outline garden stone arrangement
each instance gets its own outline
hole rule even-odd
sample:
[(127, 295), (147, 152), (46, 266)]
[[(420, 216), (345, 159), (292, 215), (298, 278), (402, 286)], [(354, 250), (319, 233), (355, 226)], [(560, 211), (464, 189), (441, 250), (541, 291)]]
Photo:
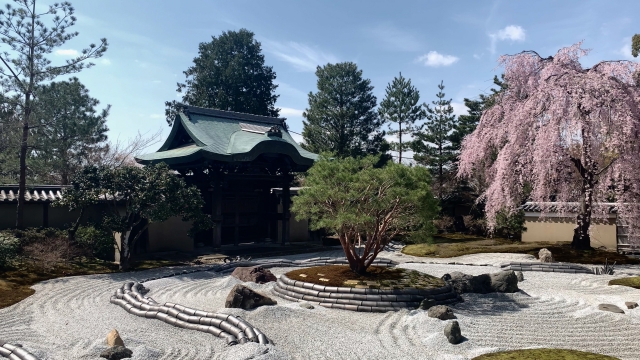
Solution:
[(539, 262), (512, 262), (501, 265), (502, 270), (509, 271), (509, 270), (518, 271), (537, 271), (546, 272), (569, 273), (576, 273), (593, 274), (595, 270), (580, 265), (568, 263), (548, 262), (543, 263)]
[(232, 315), (206, 312), (171, 303), (159, 304), (151, 298), (142, 295), (146, 290), (141, 283), (128, 282), (116, 291), (115, 295), (111, 297), (110, 302), (120, 306), (133, 315), (148, 318), (155, 318), (177, 327), (205, 332), (226, 340), (228, 345), (242, 344), (250, 341), (259, 343), (264, 345), (269, 344), (269, 340), (262, 332), (245, 321)]
[(7, 358), (13, 360), (37, 360), (39, 359), (18, 345), (13, 345), (0, 340), (0, 357)]
[(364, 312), (378, 312), (397, 311), (403, 309), (416, 309), (424, 300), (431, 300), (434, 305), (444, 305), (459, 302), (460, 298), (453, 288), (449, 285), (431, 289), (396, 289), (390, 290), (366, 288), (324, 286), (301, 281), (293, 280), (283, 274), (279, 279), (274, 289), (279, 296), (291, 301), (303, 301), (330, 308)]

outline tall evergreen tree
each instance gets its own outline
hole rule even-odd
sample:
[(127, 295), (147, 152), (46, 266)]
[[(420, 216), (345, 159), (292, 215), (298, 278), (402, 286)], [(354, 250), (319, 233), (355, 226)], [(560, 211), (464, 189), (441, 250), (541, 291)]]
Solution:
[[(194, 64), (185, 71), (186, 82), (177, 84), (177, 92), (183, 93), (182, 102), (188, 105), (267, 116), (278, 117), (280, 109), (276, 108), (275, 104), (278, 97), (275, 93), (277, 86), (274, 82), (276, 75), (271, 66), (266, 66), (260, 43), (254, 39), (254, 33), (245, 28), (238, 31), (223, 32), (219, 37), (212, 37), (212, 41), (200, 43), (198, 56), (193, 60)], [(170, 126), (174, 120), (177, 109), (177, 101), (166, 101), (166, 119)]]
[[(108, 46), (107, 40), (102, 38), (99, 45), (91, 44), (76, 57), (59, 66), (53, 66), (51, 61), (47, 57), (66, 42), (76, 37), (79, 33), (67, 31), (75, 22), (74, 9), (69, 2), (53, 3), (46, 11), (36, 10), (36, 0), (15, 0), (16, 7), (7, 4), (5, 10), (0, 11), (0, 41), (4, 46), (4, 50), (0, 57), (0, 84), (4, 90), (17, 95), (11, 100), (17, 100), (16, 107), (20, 109), (21, 134), (19, 154), (19, 193), (24, 195), (26, 191), (28, 140), (32, 128), (31, 115), (34, 110), (34, 101), (38, 95), (36, 91), (37, 86), (52, 80), (62, 75), (75, 73), (93, 65), (85, 60), (102, 57)], [(16, 228), (24, 228), (24, 211), (25, 201), (24, 196), (19, 196), (16, 215)], [(47, 27), (45, 18), (49, 18), (51, 26)]]
[(35, 166), (41, 182), (69, 185), (71, 178), (81, 167), (89, 164), (91, 159), (97, 151), (102, 151), (106, 146), (108, 128), (106, 122), (110, 106), (100, 111), (95, 108), (100, 104), (98, 100), (90, 96), (87, 88), (74, 77), (68, 81), (56, 82), (40, 86), (38, 90), (39, 97), (36, 101), (37, 111), (33, 114), (35, 123), (40, 124), (34, 135), (34, 143), (33, 159), (39, 163)]
[(413, 146), (415, 152), (414, 159), (420, 164), (427, 166), (433, 175), (434, 181), (435, 192), (438, 198), (442, 201), (446, 195), (445, 187), (452, 174), (450, 170), (456, 158), (456, 152), (451, 140), (451, 133), (455, 129), (456, 121), (456, 117), (453, 113), (453, 108), (451, 104), (452, 99), (446, 100), (444, 90), (445, 87), (442, 82), (438, 85), (439, 91), (436, 95), (438, 100), (432, 102), (433, 107), (426, 103), (422, 104), (426, 110), (426, 120), (415, 134), (415, 139)]
[(323, 152), (331, 152), (341, 157), (356, 156), (382, 153), (388, 151), (388, 145), (384, 140), (384, 131), (380, 130), (383, 123), (375, 110), (376, 104), (376, 97), (372, 94), (373, 87), (368, 79), (362, 78), (362, 72), (353, 61), (334, 64), (328, 64), (322, 67), (318, 66), (316, 70), (318, 93), (309, 93), (309, 108), (302, 114), (305, 119), (303, 131), (304, 146), (307, 150), (318, 153)]
[[(391, 150), (398, 151), (398, 163), (402, 163), (402, 152), (410, 149), (411, 141), (407, 141), (413, 134), (416, 131), (415, 122), (424, 118), (427, 114), (419, 103), (419, 91), (411, 84), (411, 79), (405, 79), (401, 73), (387, 86), (385, 99), (380, 103), (379, 112), (380, 116), (384, 121), (389, 123), (389, 130), (386, 134), (398, 136), (398, 142), (390, 142)], [(403, 135), (405, 135), (405, 140), (403, 143)], [(393, 127), (397, 125), (397, 129)]]
[(456, 150), (460, 150), (462, 141), (464, 137), (472, 133), (477, 126), (484, 110), (492, 106), (495, 100), (495, 95), (506, 89), (506, 85), (503, 80), (505, 75), (502, 75), (502, 77), (494, 76), (493, 82), (498, 88), (490, 88), (491, 94), (480, 94), (477, 100), (472, 100), (464, 97), (464, 103), (467, 108), (468, 115), (458, 115), (458, 121), (455, 127), (454, 131), (451, 135), (451, 142)]

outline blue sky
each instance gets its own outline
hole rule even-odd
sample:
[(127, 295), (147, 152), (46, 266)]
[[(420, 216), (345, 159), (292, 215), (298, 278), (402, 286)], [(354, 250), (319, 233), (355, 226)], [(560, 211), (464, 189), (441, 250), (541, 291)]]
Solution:
[(630, 59), (630, 37), (640, 29), (631, 18), (640, 13), (640, 1), (540, 1), (306, 1), (280, 0), (276, 1), (130, 0), (72, 0), (78, 20), (74, 28), (80, 35), (50, 56), (58, 62), (105, 36), (111, 45), (103, 58), (96, 61), (96, 66), (77, 75), (102, 105), (111, 104), (112, 110), (108, 122), (110, 139), (126, 140), (140, 133), (151, 133), (161, 129), (165, 137), (170, 132), (164, 118), (164, 101), (177, 99), (176, 83), (184, 80), (183, 72), (191, 65), (200, 42), (205, 42), (227, 30), (250, 29), (262, 44), (267, 65), (274, 66), (280, 97), (277, 103), (293, 131), (302, 132), (302, 112), (308, 106), (307, 93), (316, 91), (315, 67), (329, 62), (354, 61), (372, 83), (379, 102), (383, 99), (385, 86), (401, 71), (420, 91), (421, 101), (434, 101), (438, 83), (443, 79), (447, 98), (452, 98), (456, 113), (464, 113), (463, 98), (476, 98), (491, 87), (493, 75), (501, 73), (496, 61), (499, 55), (534, 49), (543, 56), (553, 55), (559, 48), (584, 40), (584, 46), (593, 50), (583, 63), (588, 66), (601, 60)]

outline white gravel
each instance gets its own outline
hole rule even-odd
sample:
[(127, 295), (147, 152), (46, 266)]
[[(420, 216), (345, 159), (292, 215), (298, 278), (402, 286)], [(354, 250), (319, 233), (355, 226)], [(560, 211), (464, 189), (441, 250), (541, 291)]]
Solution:
[[(364, 359), (469, 359), (487, 352), (533, 347), (557, 347), (596, 352), (626, 359), (637, 359), (640, 348), (637, 335), (640, 331), (640, 308), (627, 311), (624, 301), (640, 301), (640, 290), (617, 286), (606, 286), (610, 279), (630, 274), (640, 274), (640, 268), (629, 266), (618, 269), (616, 276), (524, 272), (525, 281), (518, 284), (522, 291), (514, 294), (463, 294), (464, 302), (453, 307), (466, 341), (457, 345), (450, 345), (442, 333), (446, 322), (427, 317), (426, 312), (417, 310), (382, 313), (357, 313), (320, 307), (309, 310), (276, 296), (272, 284), (249, 286), (276, 299), (278, 306), (262, 307), (252, 311), (223, 308), (227, 292), (239, 281), (229, 276), (205, 272), (146, 282), (151, 297), (160, 303), (168, 301), (203, 310), (228, 312), (242, 317), (264, 332), (276, 345), (264, 346), (253, 343), (227, 347), (224, 341), (207, 334), (173, 327), (158, 320), (138, 318), (109, 303), (109, 296), (126, 281), (135, 281), (176, 270), (164, 269), (124, 274), (100, 275), (55, 279), (34, 285), (35, 294), (10, 308), (0, 309), (0, 339), (23, 345), (25, 349), (44, 359), (97, 359), (100, 352), (106, 348), (105, 336), (115, 327), (134, 354), (133, 359)], [(452, 271), (476, 274), (499, 271), (499, 263), (532, 260), (529, 255), (511, 254), (475, 254), (452, 259), (426, 259), (386, 252), (379, 256), (402, 262), (400, 266), (439, 276)], [(624, 309), (627, 314), (617, 314), (596, 310), (599, 303), (612, 303)], [(288, 256), (289, 260), (321, 256), (343, 256), (340, 250), (325, 253)], [(491, 264), (495, 266), (448, 265), (448, 261), (470, 264)], [(272, 272), (278, 276), (292, 268), (272, 268)]]

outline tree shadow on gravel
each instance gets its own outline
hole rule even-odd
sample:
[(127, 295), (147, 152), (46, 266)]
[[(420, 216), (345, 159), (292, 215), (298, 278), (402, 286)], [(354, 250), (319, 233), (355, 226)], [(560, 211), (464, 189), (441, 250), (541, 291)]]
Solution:
[(462, 315), (468, 316), (477, 315), (500, 316), (506, 313), (516, 312), (529, 307), (531, 303), (530, 296), (521, 291), (520, 292), (511, 294), (499, 293), (477, 294), (464, 294), (465, 301), (455, 305), (455, 312)]

